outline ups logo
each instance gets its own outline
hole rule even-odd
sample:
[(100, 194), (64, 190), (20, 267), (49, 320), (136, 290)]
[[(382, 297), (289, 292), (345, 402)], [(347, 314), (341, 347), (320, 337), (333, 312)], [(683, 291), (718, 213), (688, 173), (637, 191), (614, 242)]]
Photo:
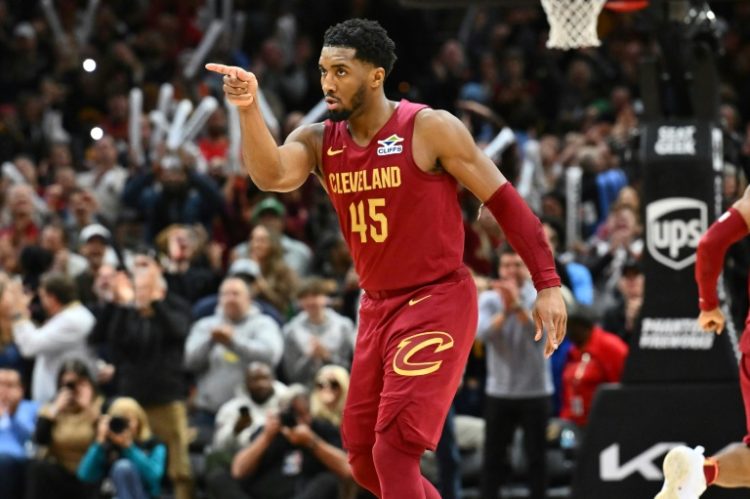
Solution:
[(706, 230), (708, 223), (708, 211), (706, 203), (697, 199), (676, 197), (663, 199), (651, 203), (646, 207), (647, 241), (647, 248), (650, 254), (656, 261), (669, 268), (678, 271), (694, 263), (696, 256), (695, 252), (702, 233)]

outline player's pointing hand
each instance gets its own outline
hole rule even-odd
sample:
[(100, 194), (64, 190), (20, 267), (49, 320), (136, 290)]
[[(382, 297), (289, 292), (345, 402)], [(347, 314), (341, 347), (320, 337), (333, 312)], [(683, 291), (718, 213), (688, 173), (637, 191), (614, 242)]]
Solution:
[(567, 321), (567, 313), (566, 306), (559, 287), (550, 287), (542, 290), (538, 292), (536, 301), (533, 310), (533, 316), (536, 327), (536, 334), (535, 338), (538, 342), (542, 337), (543, 327), (547, 332), (547, 340), (545, 346), (545, 357), (549, 358), (563, 341), (566, 333)]
[(253, 73), (236, 66), (230, 66), (214, 63), (209, 63), (205, 65), (206, 69), (223, 75), (223, 90), (228, 101), (238, 107), (245, 107), (249, 106), (255, 101), (258, 85), (256, 77)]

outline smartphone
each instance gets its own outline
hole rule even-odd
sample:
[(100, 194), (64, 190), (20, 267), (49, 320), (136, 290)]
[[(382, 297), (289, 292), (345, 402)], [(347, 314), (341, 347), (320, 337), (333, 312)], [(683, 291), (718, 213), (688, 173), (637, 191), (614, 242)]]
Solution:
[(282, 426), (290, 428), (297, 426), (297, 418), (295, 413), (293, 409), (289, 408), (280, 413), (279, 418), (280, 416), (280, 421)]

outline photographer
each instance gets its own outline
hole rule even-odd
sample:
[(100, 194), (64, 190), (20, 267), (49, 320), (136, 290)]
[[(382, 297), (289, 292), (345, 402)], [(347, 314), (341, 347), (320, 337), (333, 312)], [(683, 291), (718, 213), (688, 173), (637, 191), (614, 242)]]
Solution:
[(78, 480), (76, 476), (76, 470), (89, 445), (94, 441), (96, 433), (95, 426), (101, 411), (102, 399), (97, 396), (94, 382), (89, 370), (82, 360), (67, 360), (61, 367), (57, 379), (58, 390), (53, 402), (42, 407), (37, 423), (34, 438), (36, 444), (45, 448), (41, 458), (31, 462), (28, 469), (26, 488), (26, 499), (85, 499), (94, 497), (95, 488)]
[(160, 493), (160, 485), (165, 473), (166, 463), (166, 447), (153, 437), (147, 417), (142, 407), (132, 398), (122, 397), (115, 400), (109, 408), (107, 415), (101, 417), (98, 424), (96, 440), (89, 448), (78, 468), (77, 475), (80, 480), (89, 483), (100, 483), (106, 476), (111, 480), (116, 496), (120, 499), (145, 499), (149, 497), (158, 497)]
[(293, 394), (280, 413), (268, 415), (264, 426), (257, 431), (249, 445), (234, 456), (231, 469), (231, 478), (218, 471), (207, 478), (208, 487), (211, 497), (225, 499), (244, 499), (250, 497), (261, 497), (265, 499), (328, 499), (338, 496), (340, 480), (349, 480), (351, 476), (350, 468), (343, 450), (338, 429), (327, 421), (311, 417), (309, 396), (303, 387), (297, 385), (289, 389)]
[(93, 341), (109, 349), (117, 377), (117, 393), (135, 399), (143, 407), (153, 431), (168, 447), (168, 471), (177, 499), (192, 498), (192, 484), (188, 448), (188, 433), (185, 397), (186, 389), (183, 368), (184, 343), (190, 327), (190, 315), (188, 302), (168, 291), (162, 271), (152, 256), (142, 253), (134, 256), (133, 280), (123, 272), (117, 273), (112, 283), (111, 303), (106, 304), (93, 334)]

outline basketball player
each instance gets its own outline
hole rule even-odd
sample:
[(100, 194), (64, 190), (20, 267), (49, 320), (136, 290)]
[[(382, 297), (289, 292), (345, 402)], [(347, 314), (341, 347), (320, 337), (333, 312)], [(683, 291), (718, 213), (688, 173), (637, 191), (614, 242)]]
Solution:
[[(703, 447), (692, 449), (682, 446), (672, 449), (665, 458), (664, 465), (665, 484), (657, 499), (694, 499), (700, 496), (709, 484), (729, 488), (750, 487), (750, 401), (750, 312), (740, 342), (741, 357), (740, 366), (740, 385), (744, 402), (748, 433), (742, 443), (732, 444), (713, 457), (703, 459)], [(698, 319), (701, 328), (708, 332), (721, 334), (725, 324), (725, 318), (719, 306), (717, 287), (717, 280), (723, 268), (724, 259), (727, 249), (734, 243), (745, 237), (750, 231), (750, 186), (740, 199), (711, 226), (701, 239), (698, 246), (695, 276), (698, 285), (700, 313)]]
[(451, 114), (406, 101), (392, 102), (385, 97), (383, 84), (395, 61), (394, 44), (379, 23), (354, 18), (327, 29), (319, 61), (320, 76), (329, 116), (326, 122), (301, 127), (290, 134), (284, 145), (277, 147), (256, 104), (257, 80), (253, 74), (237, 67), (208, 64), (207, 69), (223, 74), (226, 98), (240, 109), (243, 159), (251, 179), (263, 190), (290, 191), (302, 185), (311, 173), (317, 175), (332, 200), (364, 291), (349, 393), (345, 408), (342, 435), (355, 480), (380, 498), (439, 498), (437, 490), (420, 475), (419, 460), (425, 449), (435, 449), (444, 420), (459, 383), (476, 330), (478, 304), (475, 286), (462, 261), (464, 238), (461, 213), (457, 198), (457, 181), (473, 192), (491, 211), (528, 266), (538, 293), (534, 315), (537, 339), (547, 330), (546, 355), (550, 355), (563, 339), (567, 317), (553, 258), (539, 221), (487, 156), (478, 149), (464, 125)]

